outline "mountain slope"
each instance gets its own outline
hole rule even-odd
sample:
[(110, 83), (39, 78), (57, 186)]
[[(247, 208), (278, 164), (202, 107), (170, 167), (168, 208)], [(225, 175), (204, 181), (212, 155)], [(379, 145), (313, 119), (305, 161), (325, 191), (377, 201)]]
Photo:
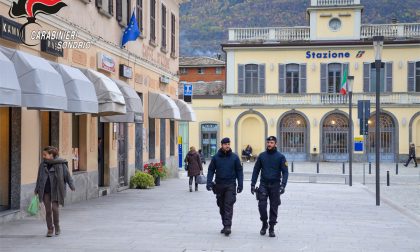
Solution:
[[(309, 24), (306, 18), (306, 10), (311, 0), (183, 0), (180, 9), (180, 24), (181, 28), (180, 35), (181, 56), (187, 56), (208, 55), (213, 57), (216, 53), (220, 53), (220, 43), (227, 40), (227, 28), (236, 27), (260, 27), (293, 26), (305, 26)], [(420, 0), (361, 0), (364, 7), (362, 23), (390, 23), (392, 18), (397, 18), (399, 22), (420, 22)]]

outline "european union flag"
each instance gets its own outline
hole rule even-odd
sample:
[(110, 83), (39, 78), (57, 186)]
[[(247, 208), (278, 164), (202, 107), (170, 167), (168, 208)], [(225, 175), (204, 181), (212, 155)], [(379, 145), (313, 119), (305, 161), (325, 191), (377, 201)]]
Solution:
[(124, 32), (122, 39), (122, 47), (129, 41), (134, 41), (139, 37), (140, 33), (136, 17), (134, 12), (134, 10), (130, 19), (130, 22)]

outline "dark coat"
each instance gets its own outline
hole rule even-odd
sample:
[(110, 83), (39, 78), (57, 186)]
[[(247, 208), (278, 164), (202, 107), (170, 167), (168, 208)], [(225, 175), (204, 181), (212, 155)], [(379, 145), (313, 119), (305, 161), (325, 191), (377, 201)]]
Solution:
[[(51, 197), (52, 201), (58, 201), (59, 205), (64, 205), (64, 200), (66, 196), (66, 184), (68, 184), (72, 190), (75, 190), (73, 180), (69, 173), (67, 160), (59, 158), (56, 158), (52, 160), (45, 160), (41, 163), (39, 167), (37, 180), (35, 190), (39, 197), (40, 201), (44, 200), (43, 199), (45, 187), (48, 177), (49, 177), (51, 185)], [(53, 165), (49, 171), (48, 169), (48, 164)]]
[(240, 161), (238, 156), (230, 150), (227, 152), (225, 152), (220, 148), (216, 155), (213, 156), (210, 164), (208, 169), (207, 182), (208, 186), (212, 183), (214, 175), (216, 174), (216, 184), (222, 184), (226, 185), (235, 184), (238, 180), (238, 188), (243, 188), (243, 169)]
[(277, 151), (277, 148), (271, 150), (267, 150), (259, 155), (254, 167), (251, 186), (255, 186), (260, 172), (261, 171), (260, 183), (281, 183), (285, 188), (287, 183), (288, 177), (288, 167), (286, 159), (284, 155)]
[(410, 146), (409, 151), (409, 156), (411, 157), (415, 157), (416, 155), (415, 150), (415, 146)]
[(196, 176), (200, 175), (200, 174), (203, 169), (200, 156), (199, 155), (196, 151), (189, 151), (185, 158), (184, 162), (188, 163), (188, 175), (189, 177)]

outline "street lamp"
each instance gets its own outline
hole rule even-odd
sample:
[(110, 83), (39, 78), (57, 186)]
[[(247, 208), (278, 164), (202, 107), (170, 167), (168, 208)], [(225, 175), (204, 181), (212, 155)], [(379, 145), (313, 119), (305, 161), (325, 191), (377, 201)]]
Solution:
[(353, 151), (353, 129), (352, 110), (352, 98), (353, 88), (354, 76), (348, 76), (347, 79), (347, 88), (349, 96), (349, 133), (348, 131), (349, 139), (348, 143), (349, 161), (349, 186), (352, 186), (352, 171)]
[(382, 62), (382, 52), (384, 41), (384, 36), (373, 36), (373, 42), (375, 57), (376, 79), (376, 103), (375, 126), (375, 151), (376, 173), (376, 205), (379, 206), (380, 204), (380, 146), (380, 78), (380, 73)]

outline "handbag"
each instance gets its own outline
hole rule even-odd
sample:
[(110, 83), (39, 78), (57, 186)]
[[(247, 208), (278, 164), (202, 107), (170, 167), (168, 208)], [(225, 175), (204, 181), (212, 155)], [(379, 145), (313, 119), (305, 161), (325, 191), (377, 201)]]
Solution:
[(185, 169), (184, 167), (185, 171), (188, 171), (189, 167), (188, 168), (188, 163), (185, 163), (185, 167), (184, 165)]
[(198, 176), (197, 175), (197, 180), (196, 178), (198, 184), (207, 184), (207, 177), (205, 175), (201, 174)]
[(38, 195), (36, 195), (32, 197), (30, 204), (27, 210), (30, 215), (37, 215), (39, 211), (40, 206), (39, 202), (39, 198)]

